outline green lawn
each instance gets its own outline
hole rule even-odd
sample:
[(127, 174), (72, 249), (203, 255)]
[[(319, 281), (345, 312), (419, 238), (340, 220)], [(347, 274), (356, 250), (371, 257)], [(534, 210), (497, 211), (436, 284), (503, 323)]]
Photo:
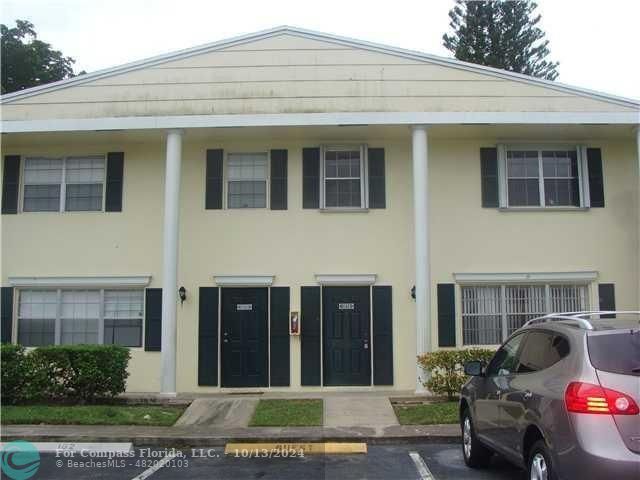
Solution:
[(394, 409), (400, 425), (420, 425), (443, 424), (455, 424), (459, 422), (458, 402), (453, 401), (451, 402), (442, 402), (413, 405), (394, 405)]
[(321, 399), (297, 400), (281, 400), (260, 400), (249, 426), (321, 426), (323, 423), (323, 403)]
[(3, 405), (0, 410), (2, 424), (64, 424), (87, 425), (141, 425), (172, 426), (181, 415), (186, 407), (182, 406), (167, 406), (151, 405), (147, 406), (121, 405), (96, 405), (56, 406), (43, 405), (7, 406)]

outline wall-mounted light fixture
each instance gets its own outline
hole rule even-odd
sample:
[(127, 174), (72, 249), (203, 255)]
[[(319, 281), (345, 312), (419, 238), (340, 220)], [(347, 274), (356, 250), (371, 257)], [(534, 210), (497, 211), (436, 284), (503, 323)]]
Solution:
[(410, 291), (411, 297), (411, 298), (415, 300), (416, 298), (416, 288), (417, 287), (413, 286)]
[(184, 286), (181, 286), (178, 291), (180, 300), (182, 305), (186, 299), (186, 290)]

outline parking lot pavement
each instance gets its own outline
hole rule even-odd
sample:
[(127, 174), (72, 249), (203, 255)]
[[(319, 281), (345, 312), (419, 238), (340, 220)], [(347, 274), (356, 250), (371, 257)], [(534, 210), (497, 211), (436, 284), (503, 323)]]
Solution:
[[(95, 480), (127, 479), (150, 480), (186, 479), (191, 480), (209, 479), (312, 480), (388, 479), (393, 480), (415, 479), (430, 480), (516, 480), (523, 477), (523, 472), (496, 457), (492, 468), (480, 471), (471, 470), (464, 465), (459, 446), (454, 444), (405, 444), (401, 445), (370, 445), (367, 454), (353, 455), (308, 455), (303, 458), (244, 458), (231, 455), (225, 456), (221, 447), (179, 451), (173, 459), (155, 471), (150, 468), (163, 458), (165, 451), (155, 448), (144, 450), (137, 446), (135, 457), (115, 460), (117, 464), (99, 466), (90, 462), (106, 461), (105, 459), (89, 458), (62, 458), (52, 454), (42, 454), (40, 468), (35, 478), (44, 479)], [(426, 470), (417, 466), (421, 459)], [(156, 451), (160, 456), (154, 457)]]

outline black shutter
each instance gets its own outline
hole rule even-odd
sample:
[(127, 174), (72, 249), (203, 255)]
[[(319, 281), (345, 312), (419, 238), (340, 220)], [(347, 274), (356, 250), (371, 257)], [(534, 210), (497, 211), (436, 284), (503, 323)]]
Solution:
[(320, 365), (320, 347), (321, 343), (320, 332), (320, 287), (301, 287), (301, 367), (301, 384), (304, 386), (318, 386), (321, 384)]
[(162, 311), (162, 288), (146, 288), (145, 313), (145, 351), (161, 351)]
[(441, 347), (452, 347), (456, 346), (455, 330), (455, 284), (437, 284), (438, 327), (438, 345)]
[(369, 148), (368, 151), (369, 188), (369, 208), (386, 208), (385, 176), (385, 152), (384, 148)]
[(372, 294), (373, 298), (373, 353), (374, 385), (393, 385), (393, 347), (392, 324), (392, 286), (374, 286)]
[(287, 210), (287, 175), (288, 151), (284, 149), (282, 150), (271, 150), (271, 183), (270, 208), (273, 210)]
[(499, 205), (499, 184), (498, 171), (497, 148), (480, 148), (481, 168), (482, 208), (497, 208)]
[(206, 182), (205, 205), (205, 209), (222, 209), (223, 181), (223, 149), (209, 149), (206, 154)]
[(18, 207), (19, 178), (20, 170), (20, 156), (14, 155), (6, 155), (4, 158), (4, 168), (2, 194), (2, 205), (1, 214), (16, 214)]
[(108, 152), (107, 157), (106, 188), (105, 197), (105, 211), (110, 212), (118, 212), (122, 211), (123, 177), (124, 152)]
[(0, 343), (11, 343), (12, 337), (13, 304), (13, 287), (1, 287), (1, 292), (0, 307), (1, 311), (0, 332)]
[[(615, 285), (612, 283), (603, 283), (598, 285), (599, 299), (599, 309), (602, 311), (616, 311), (615, 292)], [(614, 315), (603, 315), (602, 318), (614, 318)]]
[(203, 386), (217, 386), (218, 370), (218, 307), (219, 289), (216, 287), (199, 287), (199, 310), (198, 339), (198, 385)]
[(289, 287), (271, 287), (270, 293), (270, 386), (290, 386), (290, 348), (289, 325), (290, 297), (290, 291)]
[(588, 173), (589, 179), (590, 203), (590, 207), (601, 208), (605, 206), (604, 192), (603, 171), (601, 152), (601, 148), (588, 148), (587, 151)]
[(308, 209), (315, 209), (319, 208), (319, 185), (320, 163), (320, 148), (303, 148), (303, 208)]

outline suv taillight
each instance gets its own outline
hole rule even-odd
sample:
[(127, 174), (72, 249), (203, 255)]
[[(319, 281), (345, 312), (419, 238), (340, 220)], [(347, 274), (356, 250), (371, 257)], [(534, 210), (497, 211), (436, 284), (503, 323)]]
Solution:
[(568, 411), (578, 413), (603, 414), (626, 415), (637, 415), (640, 411), (634, 399), (623, 393), (610, 389), (604, 388), (598, 385), (580, 382), (573, 382), (568, 385), (565, 394), (565, 403)]

